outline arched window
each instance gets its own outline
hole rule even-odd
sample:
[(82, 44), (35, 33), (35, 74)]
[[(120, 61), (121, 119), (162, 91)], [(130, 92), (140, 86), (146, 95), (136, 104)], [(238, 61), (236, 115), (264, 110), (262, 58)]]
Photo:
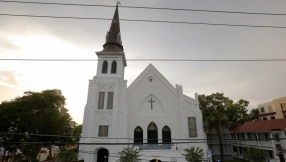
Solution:
[(168, 126), (164, 126), (166, 127), (163, 127), (162, 132), (162, 142), (165, 143), (171, 143), (171, 131), (169, 127)]
[(105, 74), (107, 73), (108, 63), (106, 60), (103, 62), (102, 69), (102, 73)]
[(157, 127), (154, 122), (151, 122), (148, 127), (147, 137), (148, 139), (148, 143), (158, 143), (158, 132)]
[(177, 160), (173, 158), (173, 160), (172, 158), (170, 162), (177, 162)]
[(117, 62), (115, 60), (112, 62), (111, 73), (112, 74), (116, 74), (117, 68)]
[(143, 141), (143, 129), (142, 128), (138, 126), (138, 127), (135, 128), (134, 133), (134, 143), (136, 144), (140, 144), (141, 143), (142, 145)]
[(97, 153), (97, 162), (108, 162), (109, 151), (107, 149), (101, 148), (103, 149), (99, 149)]

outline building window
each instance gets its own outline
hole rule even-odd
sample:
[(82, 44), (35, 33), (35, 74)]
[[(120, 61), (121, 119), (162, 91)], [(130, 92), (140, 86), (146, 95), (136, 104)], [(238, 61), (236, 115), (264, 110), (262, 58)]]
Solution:
[(271, 112), (273, 111), (272, 106), (268, 106), (268, 111)]
[(189, 137), (197, 137), (197, 132), (196, 121), (196, 117), (188, 117), (188, 121), (189, 133)]
[(265, 112), (264, 107), (260, 109), (262, 114), (263, 113)]
[(238, 147), (239, 154), (242, 154), (242, 148), (240, 147)]
[(242, 139), (244, 139), (244, 135), (245, 136), (242, 132), (241, 137), (242, 135)]
[(100, 125), (99, 128), (98, 137), (108, 137), (108, 126), (106, 125)]
[(104, 107), (104, 100), (105, 92), (99, 92), (98, 106), (98, 109), (103, 109)]
[(147, 135), (148, 141), (146, 142), (151, 143), (158, 143), (158, 131), (157, 127), (155, 123), (151, 122), (148, 127), (147, 130)]
[(162, 143), (171, 143), (171, 131), (169, 127), (168, 126), (164, 126), (166, 127), (163, 127), (162, 132)]
[(268, 141), (269, 141), (268, 134), (269, 133), (265, 133), (265, 140)]
[(105, 74), (107, 73), (108, 63), (106, 60), (103, 62), (102, 69), (102, 73)]
[(108, 92), (108, 98), (107, 105), (107, 109), (113, 109), (113, 100), (114, 92)]
[(240, 137), (238, 133), (237, 135), (237, 139), (240, 139)]
[(116, 74), (117, 68), (117, 62), (114, 60), (112, 63), (111, 70), (111, 74)]
[(280, 141), (279, 136), (278, 134), (275, 134), (275, 137), (276, 141)]
[(275, 119), (275, 116), (271, 116), (271, 120)]
[(232, 146), (233, 148), (233, 152), (237, 152), (237, 147), (236, 146)]
[(170, 162), (177, 162), (177, 160), (173, 158), (173, 160), (172, 158)]
[(246, 134), (248, 135), (248, 139), (251, 139), (251, 133)]
[(139, 144), (141, 143), (142, 145), (143, 141), (143, 129), (142, 128), (138, 126), (138, 128), (137, 126), (135, 130), (134, 131), (134, 143)]
[(282, 102), (280, 103), (281, 107), (282, 110), (286, 110), (286, 102)]
[(269, 150), (268, 149), (269, 158), (271, 159), (275, 158), (273, 156), (273, 151)]
[(263, 120), (267, 120), (267, 117), (263, 117)]
[(231, 139), (235, 139), (235, 134), (233, 132), (231, 135)]

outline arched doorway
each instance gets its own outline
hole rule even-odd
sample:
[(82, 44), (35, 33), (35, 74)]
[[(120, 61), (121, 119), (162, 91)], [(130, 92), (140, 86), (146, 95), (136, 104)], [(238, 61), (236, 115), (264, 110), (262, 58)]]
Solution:
[(164, 126), (166, 127), (163, 127), (162, 132), (162, 143), (171, 143), (171, 131), (169, 127), (168, 126)]
[(109, 151), (107, 149), (101, 148), (103, 149), (99, 149), (97, 153), (97, 162), (108, 162)]
[[(156, 159), (153, 159), (149, 162), (156, 162)], [(163, 162), (161, 160), (157, 159), (158, 162)]]
[(143, 129), (142, 128), (138, 126), (138, 128), (137, 126), (135, 130), (134, 131), (134, 143), (136, 144), (140, 144), (141, 143), (142, 145), (143, 141)]
[(158, 143), (158, 132), (157, 127), (154, 122), (151, 122), (149, 125), (147, 130), (149, 131), (147, 133), (148, 143)]

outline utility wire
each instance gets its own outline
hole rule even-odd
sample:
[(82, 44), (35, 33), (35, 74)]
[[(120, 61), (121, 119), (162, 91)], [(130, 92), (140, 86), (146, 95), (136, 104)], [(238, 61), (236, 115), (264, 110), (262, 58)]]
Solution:
[[(273, 62), (282, 61), (286, 61), (286, 59), (280, 58), (282, 59), (126, 59), (126, 61), (150, 61), (167, 62)], [(100, 61), (97, 59), (0, 59), (0, 61), (48, 61), (46, 62), (53, 61), (67, 61), (72, 62), (79, 61), (83, 62), (88, 61)]]
[[(145, 157), (145, 158), (149, 157), (154, 158), (172, 158), (170, 159), (175, 158), (186, 158), (184, 157), (173, 157), (159, 156), (160, 155), (156, 156), (158, 155), (154, 156), (142, 155), (139, 156), (141, 157)], [(91, 151), (88, 151), (80, 150), (77, 152), (82, 153), (91, 154), (95, 155), (95, 153)], [(119, 154), (115, 153), (109, 153), (109, 156), (112, 157), (120, 157)], [(142, 160), (150, 161), (150, 158), (149, 160), (147, 159), (139, 159)], [(104, 154), (96, 154), (99, 155), (106, 155)], [(205, 160), (207, 159), (202, 158)]]
[[(81, 143), (63, 142), (22, 142), (12, 142), (14, 141), (4, 142), (0, 142), (0, 143), (7, 144), (34, 144), (38, 145), (45, 144), (63, 145), (140, 145), (151, 144), (149, 143), (131, 143), (133, 142), (127, 143), (117, 143), (105, 142), (87, 143)], [(214, 140), (214, 139), (210, 141), (206, 141), (184, 142), (178, 142), (160, 143), (153, 143), (156, 144), (170, 144), (168, 145), (175, 144), (182, 144), (195, 143), (199, 143), (216, 144), (220, 144), (219, 139)], [(231, 143), (251, 141), (255, 142), (258, 140), (238, 140), (234, 139), (232, 140), (222, 140), (221, 144), (229, 144)], [(258, 141), (266, 141), (275, 140), (275, 139), (261, 139)], [(284, 139), (279, 139), (282, 140), (286, 140)]]
[[(147, 140), (149, 139), (137, 138), (108, 138), (92, 137), (88, 137), (72, 136), (56, 135), (39, 134), (35, 134), (23, 133), (16, 133), (4, 132), (0, 132), (0, 134), (13, 135), (20, 135), (29, 136), (46, 137), (54, 137), (71, 138), (92, 138), (92, 139), (94, 138), (104, 140), (116, 140), (120, 139), (131, 140), (138, 139), (143, 140)], [(195, 138), (197, 139), (170, 139), (173, 140), (207, 140), (205, 139), (199, 139)], [(158, 140), (164, 140), (162, 139), (155, 139)], [(153, 140), (152, 138), (151, 140)], [(170, 140), (169, 138), (168, 140)]]
[[(79, 151), (79, 153), (91, 154), (95, 155), (95, 153), (90, 151)], [(120, 157), (117, 153), (117, 157), (116, 155), (107, 155), (110, 157), (114, 157), (119, 158)], [(148, 161), (148, 162), (151, 160), (145, 159), (138, 159), (141, 160)], [(108, 154), (112, 154), (114, 153), (110, 153)], [(143, 156), (145, 155), (141, 155), (139, 156)], [(151, 156), (154, 157), (155, 157), (155, 156)], [(103, 155), (102, 153), (101, 155)], [(97, 153), (97, 155), (98, 155), (98, 154)], [(158, 156), (156, 156), (156, 157), (157, 157)]]
[[(88, 137), (72, 136), (54, 135), (40, 134), (36, 134), (20, 133), (2, 132), (0, 132), (0, 134), (13, 135), (21, 135), (30, 136), (47, 137), (53, 137), (70, 138), (88, 138), (93, 139), (110, 140), (119, 140), (117, 139), (132, 140), (137, 139), (144, 140), (148, 140), (148, 139), (138, 138), (108, 138), (92, 137)], [(256, 141), (256, 139), (223, 139), (221, 141), (225, 142), (238, 141), (236, 140), (243, 141)], [(172, 138), (172, 139), (163, 139), (165, 140), (176, 140), (180, 141), (181, 140), (195, 141), (208, 140), (206, 139), (197, 139), (199, 138), (191, 139), (192, 138), (184, 139), (176, 139)], [(260, 140), (276, 140), (276, 138), (260, 138)], [(213, 139), (209, 141), (219, 141), (219, 139)], [(150, 140), (164, 140), (162, 139), (149, 139)], [(280, 138), (278, 139), (285, 140), (286, 140), (286, 138)]]
[[(238, 24), (233, 24), (217, 23), (213, 23), (195, 22), (191, 22), (177, 21), (173, 21), (155, 20), (148, 20), (130, 19), (120, 19), (120, 21), (139, 22), (159, 23), (164, 23), (179, 24), (198, 25), (220, 26), (237, 27), (241, 27), (260, 28), (268, 28), (285, 29), (286, 27), (286, 26), (280, 26), (262, 25), (256, 25)], [(36, 15), (18, 14), (9, 14), (1, 13), (0, 16), (6, 16), (21, 17), (40, 18), (46, 18), (65, 19), (71, 19), (90, 20), (107, 20), (109, 21), (114, 19), (103, 18), (87, 17), (79, 17), (61, 16), (56, 16), (40, 15)]]
[[(154, 159), (154, 157), (169, 158), (186, 158), (184, 157), (174, 157), (160, 156), (153, 156), (143, 155), (139, 155), (142, 157), (153, 157)], [(82, 153), (89, 153), (94, 154), (94, 152), (90, 151), (80, 150), (77, 152)], [(119, 154), (117, 153), (108, 153), (111, 154), (113, 156), (119, 156)], [(103, 154), (96, 154), (99, 155), (105, 155)]]
[[(142, 9), (161, 10), (181, 11), (202, 12), (221, 13), (232, 14), (240, 14), (257, 15), (261, 15), (280, 16), (286, 16), (286, 14), (282, 13), (271, 13), (255, 12), (251, 12), (233, 11), (224, 11), (214, 10), (196, 9), (177, 8), (172, 8), (154, 7), (149, 7), (131, 6), (120, 6), (120, 8), (127, 8)], [(86, 4), (81, 4), (63, 3), (57, 3), (41, 2), (21, 1), (17, 1), (1, 0), (0, 2), (16, 3), (29, 4), (48, 5), (55, 5), (70, 6), (74, 6), (93, 7), (110, 7), (114, 8), (114, 6), (112, 5), (104, 5)]]

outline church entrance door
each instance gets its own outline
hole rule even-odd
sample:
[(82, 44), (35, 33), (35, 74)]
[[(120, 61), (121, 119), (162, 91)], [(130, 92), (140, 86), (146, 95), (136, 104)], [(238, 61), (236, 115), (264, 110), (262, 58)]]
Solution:
[(107, 149), (101, 148), (103, 149), (99, 149), (97, 153), (97, 162), (108, 162), (109, 151)]
[(148, 143), (154, 144), (158, 143), (158, 134), (157, 125), (156, 127), (155, 122), (154, 124), (153, 122), (149, 124), (148, 129), (147, 135), (148, 141)]

